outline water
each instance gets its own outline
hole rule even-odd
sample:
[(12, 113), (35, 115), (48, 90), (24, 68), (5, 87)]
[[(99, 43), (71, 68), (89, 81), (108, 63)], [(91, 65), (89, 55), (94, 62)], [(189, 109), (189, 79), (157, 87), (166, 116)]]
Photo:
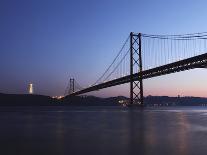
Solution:
[(198, 155), (207, 154), (207, 108), (199, 107), (176, 107), (148, 109), (142, 110), (114, 107), (84, 107), (80, 108), (68, 107), (0, 107), (0, 154), (5, 155), (48, 155), (101, 155), (156, 155), (166, 154), (169, 155)]

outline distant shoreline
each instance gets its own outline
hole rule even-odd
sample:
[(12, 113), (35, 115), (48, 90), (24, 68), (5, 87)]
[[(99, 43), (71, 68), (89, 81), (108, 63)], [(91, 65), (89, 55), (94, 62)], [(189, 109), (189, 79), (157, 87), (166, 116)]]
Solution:
[[(92, 96), (75, 96), (71, 97), (67, 96), (60, 99), (53, 98), (49, 96), (40, 95), (22, 94), (6, 94), (0, 93), (0, 106), (121, 106), (130, 100), (129, 99), (129, 98), (122, 96), (103, 98)], [(144, 98), (144, 104), (147, 106), (207, 106), (207, 98), (197, 97), (178, 97), (158, 96), (148, 96)]]

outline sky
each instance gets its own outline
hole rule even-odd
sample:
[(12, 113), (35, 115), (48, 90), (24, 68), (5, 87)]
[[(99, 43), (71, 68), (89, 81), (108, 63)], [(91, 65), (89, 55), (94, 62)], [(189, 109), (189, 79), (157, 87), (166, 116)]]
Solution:
[[(33, 83), (35, 93), (50, 96), (63, 95), (69, 81), (70, 76), (74, 78), (83, 86), (87, 86), (95, 82), (101, 75), (112, 61), (130, 32), (138, 32), (150, 34), (182, 34), (207, 31), (207, 9), (206, 11), (207, 1), (203, 0), (155, 0), (104, 0), (100, 1), (96, 0), (15, 0), (0, 0), (0, 7), (0, 88), (0, 93), (14, 93), (23, 94), (28, 93), (28, 84)], [(182, 72), (144, 80), (144, 95), (193, 96), (207, 97), (207, 89), (206, 85), (207, 69), (194, 69), (196, 70)], [(129, 96), (129, 84), (106, 89), (90, 94), (104, 97), (122, 95)]]

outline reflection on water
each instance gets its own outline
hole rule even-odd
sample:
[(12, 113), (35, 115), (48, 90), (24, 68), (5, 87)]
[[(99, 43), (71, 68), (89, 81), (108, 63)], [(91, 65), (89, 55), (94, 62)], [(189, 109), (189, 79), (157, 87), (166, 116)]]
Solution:
[(206, 145), (207, 141), (207, 108), (189, 107), (184, 108), (180, 107), (157, 109), (147, 109), (143, 110), (122, 108), (118, 107), (84, 107), (80, 108), (62, 107), (24, 107), (20, 108), (14, 107), (1, 107), (0, 112), (0, 121), (1, 125), (0, 130), (0, 154), (17, 154), (24, 155), (41, 154), (48, 155), (57, 154), (62, 155), (67, 154), (80, 155), (84, 154), (93, 155), (108, 155), (112, 154), (127, 155), (133, 155), (144, 154), (148, 155), (169, 154), (183, 155), (196, 154), (207, 154), (207, 149)]

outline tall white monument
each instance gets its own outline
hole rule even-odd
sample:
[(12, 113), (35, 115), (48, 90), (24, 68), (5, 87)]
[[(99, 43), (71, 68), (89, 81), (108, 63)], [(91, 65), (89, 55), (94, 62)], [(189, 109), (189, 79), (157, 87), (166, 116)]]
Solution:
[(29, 94), (33, 94), (34, 92), (33, 88), (33, 84), (31, 82), (29, 85)]

